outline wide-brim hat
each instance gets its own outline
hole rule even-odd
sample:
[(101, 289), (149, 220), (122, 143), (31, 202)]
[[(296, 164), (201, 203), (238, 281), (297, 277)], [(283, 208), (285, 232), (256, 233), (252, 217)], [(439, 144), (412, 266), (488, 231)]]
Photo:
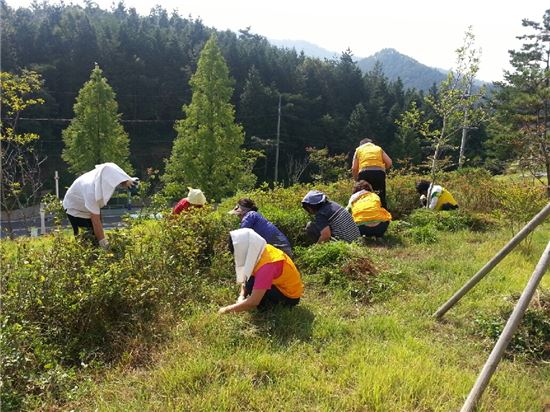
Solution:
[(303, 203), (310, 205), (315, 205), (320, 204), (326, 201), (327, 197), (324, 193), (318, 190), (311, 190), (306, 194), (302, 200), (302, 204)]

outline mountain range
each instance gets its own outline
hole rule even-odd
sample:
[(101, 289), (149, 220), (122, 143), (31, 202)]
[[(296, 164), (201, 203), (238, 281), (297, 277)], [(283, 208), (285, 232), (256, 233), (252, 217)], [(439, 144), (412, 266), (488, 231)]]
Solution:
[[(387, 48), (381, 50), (369, 57), (361, 57), (357, 58), (357, 64), (364, 74), (373, 69), (378, 61), (381, 64), (383, 72), (388, 79), (394, 81), (400, 78), (405, 88), (413, 88), (426, 91), (434, 84), (438, 84), (447, 77), (447, 72), (444, 70), (424, 65), (413, 58), (403, 54), (392, 48)], [(303, 51), (305, 55), (322, 59), (330, 59), (339, 58), (340, 54), (326, 49), (306, 41), (298, 40), (278, 40), (268, 39), (272, 44), (279, 47), (293, 48), (298, 52)]]

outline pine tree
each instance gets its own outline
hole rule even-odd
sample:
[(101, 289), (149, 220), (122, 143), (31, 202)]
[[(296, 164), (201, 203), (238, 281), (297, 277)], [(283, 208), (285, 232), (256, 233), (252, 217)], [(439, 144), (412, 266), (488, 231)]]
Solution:
[[(504, 77), (505, 81), (499, 84), (495, 99), (496, 115), (491, 128), (494, 135), (493, 144), (497, 149), (510, 148), (504, 154), (513, 155), (515, 159), (519, 159), (521, 167), (530, 171), (536, 176), (540, 178), (539, 173), (543, 171), (550, 183), (550, 31), (550, 8), (544, 14), (542, 23), (527, 20), (523, 20), (522, 25), (532, 33), (517, 37), (524, 42), (521, 49), (516, 51), (510, 51), (510, 60), (513, 70), (505, 72)], [(547, 192), (550, 198), (550, 186), (547, 182)]]
[(184, 107), (185, 118), (177, 122), (175, 126), (177, 134), (163, 180), (167, 184), (166, 193), (171, 196), (179, 196), (185, 192), (186, 186), (200, 187), (208, 198), (218, 201), (235, 191), (246, 177), (243, 169), (244, 153), (240, 148), (244, 141), (244, 134), (241, 126), (235, 123), (235, 110), (230, 101), (233, 91), (233, 82), (229, 76), (229, 70), (218, 46), (216, 36), (212, 35), (202, 50), (195, 73), (190, 80), (192, 91), (192, 102)]
[(81, 89), (74, 105), (74, 111), (75, 115), (70, 124), (62, 133), (65, 146), (61, 157), (69, 164), (69, 170), (77, 175), (93, 169), (96, 164), (107, 162), (114, 162), (130, 174), (133, 170), (129, 161), (129, 138), (120, 123), (120, 116), (114, 92), (102, 75), (102, 71), (96, 63), (89, 79)]

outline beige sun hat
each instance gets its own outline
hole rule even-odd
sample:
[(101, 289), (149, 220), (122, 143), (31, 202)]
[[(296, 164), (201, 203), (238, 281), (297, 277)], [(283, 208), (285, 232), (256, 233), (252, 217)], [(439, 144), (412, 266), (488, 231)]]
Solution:
[(196, 205), (200, 205), (202, 206), (206, 204), (206, 200), (205, 196), (201, 190), (188, 187), (189, 191), (187, 198), (187, 199), (191, 204)]

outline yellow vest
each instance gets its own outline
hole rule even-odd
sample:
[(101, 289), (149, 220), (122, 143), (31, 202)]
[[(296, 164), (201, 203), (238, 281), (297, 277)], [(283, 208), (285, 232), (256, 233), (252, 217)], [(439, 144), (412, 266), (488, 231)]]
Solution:
[(441, 193), (439, 196), (438, 201), (434, 209), (435, 210), (440, 210), (443, 205), (448, 203), (454, 206), (458, 205), (457, 204), (456, 200), (454, 198), (451, 193), (444, 188), (443, 187)]
[(359, 164), (359, 170), (369, 167), (374, 167), (372, 166), (380, 167), (385, 171), (385, 164), (383, 160), (383, 150), (378, 146), (371, 143), (367, 143), (357, 147), (355, 155)]
[(284, 261), (283, 266), (282, 274), (273, 280), (272, 284), (278, 288), (283, 294), (289, 298), (301, 298), (304, 286), (301, 280), (300, 274), (290, 257), (289, 257), (282, 251), (267, 243), (259, 260), (253, 270), (252, 277), (264, 264)]
[(392, 217), (390, 213), (385, 209), (381, 207), (381, 202), (379, 196), (375, 193), (369, 192), (362, 195), (352, 203), (352, 212), (353, 220), (358, 224), (391, 221)]

